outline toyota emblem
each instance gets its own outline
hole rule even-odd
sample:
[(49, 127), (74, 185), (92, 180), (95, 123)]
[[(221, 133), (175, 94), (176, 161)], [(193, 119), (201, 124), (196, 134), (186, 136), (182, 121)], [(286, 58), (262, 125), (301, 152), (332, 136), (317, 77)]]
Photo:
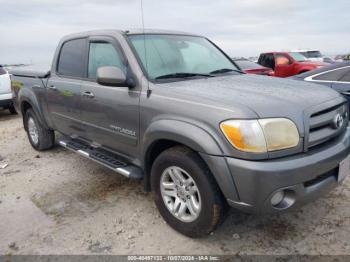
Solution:
[(342, 115), (338, 113), (334, 118), (333, 121), (333, 127), (336, 129), (340, 129), (338, 128), (342, 127), (344, 120)]

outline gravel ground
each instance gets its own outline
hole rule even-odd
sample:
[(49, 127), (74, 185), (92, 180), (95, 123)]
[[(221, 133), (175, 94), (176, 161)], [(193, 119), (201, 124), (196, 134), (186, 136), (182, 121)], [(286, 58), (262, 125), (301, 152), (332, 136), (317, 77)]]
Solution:
[(204, 239), (189, 239), (172, 230), (160, 217), (152, 200), (152, 195), (144, 192), (141, 182), (130, 181), (99, 165), (57, 146), (52, 150), (40, 153), (33, 150), (28, 141), (19, 116), (11, 116), (5, 111), (0, 111), (0, 155), (9, 165), (4, 169), (0, 169), (0, 254), (178, 254), (316, 254), (350, 254), (350, 181), (348, 177), (343, 184), (323, 198), (296, 211), (280, 214), (260, 217), (244, 214), (231, 210), (226, 221), (215, 233)]

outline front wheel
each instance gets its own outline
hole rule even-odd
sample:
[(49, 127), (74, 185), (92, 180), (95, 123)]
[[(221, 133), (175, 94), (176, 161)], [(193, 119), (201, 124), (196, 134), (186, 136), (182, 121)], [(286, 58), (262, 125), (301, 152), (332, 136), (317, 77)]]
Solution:
[(151, 175), (152, 190), (154, 191), (155, 201), (160, 213), (166, 222), (176, 230), (185, 235), (191, 237), (202, 237), (214, 231), (218, 224), (223, 221), (226, 205), (219, 188), (210, 171), (201, 158), (196, 153), (189, 149), (184, 147), (175, 147), (165, 151), (158, 156), (153, 165)]

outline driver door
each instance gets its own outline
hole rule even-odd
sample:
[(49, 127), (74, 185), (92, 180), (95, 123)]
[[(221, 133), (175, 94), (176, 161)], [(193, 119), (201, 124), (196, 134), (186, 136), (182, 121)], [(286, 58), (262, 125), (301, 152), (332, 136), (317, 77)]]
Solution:
[(92, 143), (100, 145), (113, 151), (127, 155), (132, 155), (136, 153), (139, 136), (139, 108), (140, 90), (130, 89), (126, 86), (120, 87), (103, 86), (97, 83), (97, 69), (106, 66), (112, 66), (119, 67), (128, 76), (130, 68), (127, 65), (126, 59), (117, 41), (108, 37), (93, 37), (89, 39), (87, 79), (83, 80), (81, 84), (81, 112), (86, 131), (85, 138)]
[(275, 76), (280, 77), (288, 77), (293, 75), (293, 73), (292, 62), (289, 57), (283, 54), (275, 54), (274, 59), (275, 57)]

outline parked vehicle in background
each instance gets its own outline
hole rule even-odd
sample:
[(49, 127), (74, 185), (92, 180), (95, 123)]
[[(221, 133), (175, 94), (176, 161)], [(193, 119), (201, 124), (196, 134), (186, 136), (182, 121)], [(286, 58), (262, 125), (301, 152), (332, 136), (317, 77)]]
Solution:
[(248, 57), (249, 60), (256, 63), (258, 62), (258, 58), (260, 57), (256, 56), (257, 57), (253, 56), (255, 57)]
[(16, 111), (13, 102), (13, 98), (11, 90), (11, 82), (9, 74), (5, 68), (0, 65), (0, 108), (8, 109), (9, 110), (11, 114), (16, 114)]
[(315, 83), (324, 85), (332, 88), (336, 90), (345, 96), (350, 103), (350, 61), (345, 61), (347, 62), (338, 63), (328, 66), (309, 72), (292, 77), (297, 80), (301, 80)]
[(266, 53), (261, 53), (258, 62), (258, 64), (271, 69), (274, 71), (274, 76), (279, 77), (287, 77), (299, 74), (319, 68), (325, 65), (324, 63), (316, 62), (311, 62), (306, 59), (303, 55), (297, 52), (270, 52)]
[(336, 63), (336, 61), (332, 58), (328, 56), (324, 56), (323, 58), (323, 62), (330, 64)]
[(240, 70), (248, 74), (255, 74), (262, 75), (273, 76), (274, 75), (274, 71), (272, 69), (265, 67), (262, 66), (256, 63), (244, 58), (233, 58), (233, 60)]
[(335, 61), (338, 62), (343, 62), (344, 60), (344, 55), (336, 55), (334, 58)]
[(181, 32), (150, 30), (127, 31), (108, 30), (85, 32), (64, 37), (59, 44), (50, 70), (33, 72), (17, 69), (11, 71), (16, 104), (23, 116), (24, 126), (33, 149), (41, 151), (52, 148), (55, 143), (55, 132), (60, 133), (58, 144), (131, 179), (143, 179), (146, 190), (153, 191), (155, 203), (166, 222), (176, 230), (190, 237), (199, 237), (210, 233), (223, 221), (227, 205), (248, 212), (262, 213), (279, 212), (302, 205), (319, 197), (343, 181), (350, 171), (350, 130), (348, 126), (348, 109), (345, 98), (332, 89), (300, 81), (245, 74), (240, 71), (226, 54), (205, 37)]
[(301, 50), (293, 50), (290, 52), (297, 52), (303, 55), (307, 60), (317, 62), (324, 62), (322, 53), (320, 51), (316, 50), (303, 50), (299, 49)]
[(342, 55), (336, 55), (334, 59), (337, 63), (338, 62), (349, 61), (350, 59), (350, 54), (346, 54)]

